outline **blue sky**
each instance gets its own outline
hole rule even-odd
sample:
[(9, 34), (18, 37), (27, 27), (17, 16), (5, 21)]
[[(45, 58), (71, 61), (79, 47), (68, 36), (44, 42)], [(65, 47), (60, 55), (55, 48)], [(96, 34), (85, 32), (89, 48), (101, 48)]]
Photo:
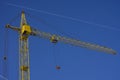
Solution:
[[(1, 0), (0, 5), (1, 5), (0, 10), (0, 33), (1, 31), (0, 38), (0, 74), (2, 74), (2, 69), (3, 64), (2, 60), (4, 51), (4, 37), (5, 39), (4, 33), (5, 29), (4, 26), (8, 23), (17, 15), (24, 9), (22, 8), (14, 7), (6, 4), (11, 3), (16, 5), (25, 6), (29, 8), (35, 9), (34, 11), (29, 9), (24, 8), (25, 12), (30, 14), (34, 16), (33, 18), (27, 15), (26, 16), (28, 23), (33, 27), (42, 31), (60, 35), (70, 37), (84, 41), (101, 45), (104, 45), (109, 47), (112, 48), (118, 52), (115, 56), (113, 55), (86, 49), (69, 45), (68, 44), (60, 43), (54, 45), (48, 40), (41, 39), (37, 37), (30, 37), (29, 40), (30, 62), (31, 72), (30, 71), (31, 76), (31, 80), (86, 80), (120, 80), (120, 47), (119, 49), (120, 41), (120, 36), (119, 38), (120, 32), (120, 4), (119, 6), (120, 1), (118, 0), (58, 0), (23, 0), (19, 0), (21, 1), (14, 0), (8, 1), (10, 0)], [(9, 60), (8, 66), (9, 80), (17, 80), (19, 76), (18, 73), (19, 69), (18, 68), (18, 51), (19, 53), (18, 44), (18, 35), (15, 31), (9, 30), (8, 58)], [(41, 13), (40, 10), (56, 14), (74, 18), (77, 20), (73, 20), (66, 18), (55, 16), (49, 14)], [(20, 15), (19, 18), (10, 25), (14, 25), (19, 27), (20, 21)], [(56, 70), (55, 65), (57, 64), (61, 66), (61, 70)], [(47, 23), (46, 24), (42, 22), (35, 19), (34, 18), (35, 16), (39, 18), (39, 19), (44, 21)], [(54, 53), (56, 56), (56, 61), (55, 63), (54, 57)], [(0, 80), (4, 80), (1, 77)]]

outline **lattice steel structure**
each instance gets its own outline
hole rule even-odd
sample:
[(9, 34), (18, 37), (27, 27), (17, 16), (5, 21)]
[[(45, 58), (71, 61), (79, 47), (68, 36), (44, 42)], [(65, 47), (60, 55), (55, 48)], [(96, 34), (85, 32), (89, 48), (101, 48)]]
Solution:
[(69, 44), (76, 46), (77, 46), (90, 49), (99, 51), (107, 53), (114, 54), (115, 56), (116, 52), (116, 51), (110, 48), (107, 48), (107, 47), (94, 44), (93, 44), (79, 40), (74, 39), (66, 37), (64, 37), (57, 35), (48, 33), (35, 29), (32, 28), (28, 25), (26, 20), (24, 11), (22, 11), (21, 16), (21, 20), (20, 27), (15, 27), (8, 24), (7, 26), (6, 24), (6, 28), (9, 28), (14, 30), (18, 32), (19, 34), (19, 80), (30, 80), (30, 73), (29, 58), (29, 51), (28, 40), (29, 36), (37, 36), (41, 38), (44, 38), (49, 40), (53, 43), (61, 42)]

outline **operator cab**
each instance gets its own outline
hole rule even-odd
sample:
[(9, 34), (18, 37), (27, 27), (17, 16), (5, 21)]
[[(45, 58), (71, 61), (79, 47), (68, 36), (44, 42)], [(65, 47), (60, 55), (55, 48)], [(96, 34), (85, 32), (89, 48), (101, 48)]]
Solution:
[(31, 31), (31, 29), (29, 25), (25, 24), (24, 24), (21, 29), (22, 36), (23, 35), (30, 35)]
[(24, 40), (28, 38), (28, 37), (31, 33), (31, 27), (29, 25), (25, 24), (23, 24), (23, 26), (21, 28), (21, 39), (25, 39)]

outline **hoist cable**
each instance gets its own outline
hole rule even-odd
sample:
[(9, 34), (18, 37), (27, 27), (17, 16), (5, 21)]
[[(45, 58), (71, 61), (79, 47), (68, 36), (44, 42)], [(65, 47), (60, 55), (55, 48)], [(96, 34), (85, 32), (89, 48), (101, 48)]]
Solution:
[[(4, 53), (3, 53), (3, 59), (2, 62), (3, 62), (3, 65), (2, 65), (2, 74), (3, 74), (3, 76), (1, 76), (3, 78), (3, 80), (5, 80), (5, 79), (8, 80), (8, 76), (10, 75), (8, 74), (8, 66), (9, 66), (9, 63), (8, 62), (9, 59), (8, 59), (9, 50), (8, 47), (9, 47), (9, 32), (7, 28), (5, 28), (5, 30), (4, 30)], [(19, 17), (19, 14), (16, 16), (9, 21), (9, 24), (12, 24)], [(4, 76), (4, 77), (3, 77)]]
[[(53, 51), (52, 49), (53, 52), (52, 53), (55, 66), (59, 65), (57, 59), (58, 56), (57, 55), (58, 53), (56, 49), (56, 45), (57, 44), (53, 43), (52, 47)], [(32, 18), (33, 16), (34, 19), (47, 26), (47, 27), (51, 25), (49, 24), (44, 20), (35, 16), (30, 14), (31, 13), (26, 13), (28, 16)], [(58, 31), (62, 34), (63, 34), (65, 33)], [(54, 30), (56, 29), (51, 26), (53, 30), (54, 28)]]
[(4, 41), (4, 54), (7, 55), (8, 49), (8, 29), (5, 28)]
[(4, 77), (8, 78), (8, 51), (9, 53), (8, 48), (9, 42), (8, 41), (9, 35), (8, 37), (9, 32), (8, 34), (8, 29), (5, 29), (4, 38), (4, 49), (3, 60), (3, 64), (2, 68), (3, 66), (2, 72)]
[(58, 61), (59, 60), (58, 57), (59, 59), (58, 52), (59, 52), (56, 47), (56, 46), (55, 42), (52, 47), (53, 48), (52, 52), (53, 51), (52, 53), (55, 66), (56, 70), (60, 70), (61, 69), (60, 65)]
[(53, 56), (55, 67), (57, 64), (57, 57), (55, 52), (55, 48), (56, 44), (53, 44), (53, 48), (52, 46), (53, 50), (52, 49), (53, 53), (52, 51)]

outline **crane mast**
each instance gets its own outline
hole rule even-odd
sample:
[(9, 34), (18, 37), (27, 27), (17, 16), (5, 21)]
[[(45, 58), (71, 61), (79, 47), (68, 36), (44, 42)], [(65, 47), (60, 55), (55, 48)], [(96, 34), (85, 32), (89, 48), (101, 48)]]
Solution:
[(19, 34), (19, 80), (30, 80), (30, 70), (29, 57), (29, 53), (28, 42), (28, 38), (31, 32), (31, 29), (29, 25), (28, 25), (26, 20), (24, 11), (22, 11), (21, 15), (21, 19), (20, 28), (16, 27), (13, 27), (9, 25), (6, 25), (6, 28), (9, 28), (14, 30), (18, 32)]
[(74, 39), (66, 37), (64, 37), (57, 35), (48, 33), (35, 29), (32, 28), (28, 25), (26, 20), (24, 11), (22, 11), (21, 16), (21, 20), (20, 27), (15, 27), (8, 24), (7, 26), (6, 24), (6, 28), (8, 28), (13, 29), (13, 30), (18, 32), (19, 34), (19, 80), (30, 80), (30, 71), (29, 56), (29, 51), (28, 40), (29, 36), (37, 36), (41, 38), (44, 38), (49, 40), (53, 43), (57, 43), (58, 41), (61, 42), (69, 44), (76, 46), (77, 46), (90, 49), (103, 52), (108, 53), (115, 55), (116, 53), (116, 51), (110, 48), (107, 48), (107, 47), (94, 44), (93, 44), (79, 40)]
[(30, 26), (28, 26), (26, 20), (24, 11), (22, 11), (21, 18), (21, 22), (20, 27), (21, 29), (19, 37), (19, 69), (20, 67), (19, 72), (19, 80), (30, 80), (30, 72), (29, 57), (29, 52), (28, 43), (28, 39), (30, 31), (31, 31)]

